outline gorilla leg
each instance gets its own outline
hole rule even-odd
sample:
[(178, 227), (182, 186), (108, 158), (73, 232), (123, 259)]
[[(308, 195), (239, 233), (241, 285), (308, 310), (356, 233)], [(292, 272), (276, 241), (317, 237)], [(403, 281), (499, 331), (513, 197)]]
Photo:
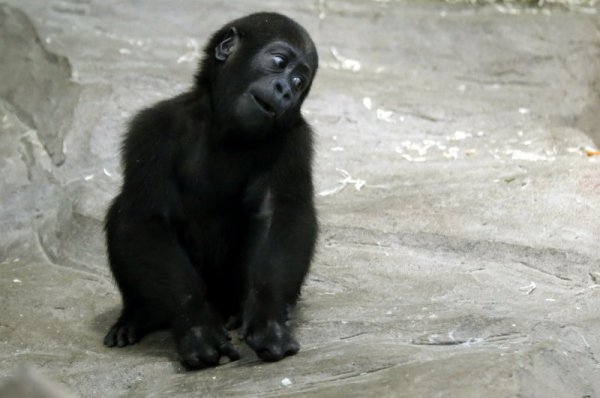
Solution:
[(200, 368), (217, 364), (221, 356), (226, 355), (233, 361), (239, 357), (233, 346), (229, 343), (227, 335), (218, 315), (205, 299), (206, 289), (203, 281), (178, 242), (176, 234), (168, 223), (161, 221), (129, 221), (118, 217), (112, 210), (107, 223), (107, 233), (110, 264), (123, 298), (124, 309), (121, 317), (108, 333), (105, 340), (108, 346), (120, 346), (130, 344), (146, 333), (166, 323), (170, 325), (176, 341), (181, 361), (188, 368)]

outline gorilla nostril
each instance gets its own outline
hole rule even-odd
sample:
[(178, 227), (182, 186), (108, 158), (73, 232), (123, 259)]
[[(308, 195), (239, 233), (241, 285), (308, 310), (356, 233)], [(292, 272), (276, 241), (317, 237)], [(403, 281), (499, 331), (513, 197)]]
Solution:
[(282, 83), (280, 81), (276, 81), (278, 82), (275, 82), (275, 88), (278, 93), (282, 93), (284, 90)]

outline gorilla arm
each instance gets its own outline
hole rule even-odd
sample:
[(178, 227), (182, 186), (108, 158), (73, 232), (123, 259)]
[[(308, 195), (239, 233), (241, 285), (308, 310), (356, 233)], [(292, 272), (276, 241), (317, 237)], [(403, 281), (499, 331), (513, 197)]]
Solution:
[(288, 308), (294, 306), (299, 295), (302, 283), (308, 271), (316, 240), (318, 227), (316, 214), (313, 202), (313, 188), (311, 176), (311, 132), (307, 126), (300, 126), (298, 130), (289, 132), (294, 137), (284, 151), (271, 179), (272, 207), (272, 216), (266, 220), (258, 220), (260, 234), (249, 269), (249, 290), (244, 310), (241, 334), (254, 351), (265, 361), (276, 361), (287, 355), (293, 355), (298, 351), (299, 345), (291, 335), (285, 323)]

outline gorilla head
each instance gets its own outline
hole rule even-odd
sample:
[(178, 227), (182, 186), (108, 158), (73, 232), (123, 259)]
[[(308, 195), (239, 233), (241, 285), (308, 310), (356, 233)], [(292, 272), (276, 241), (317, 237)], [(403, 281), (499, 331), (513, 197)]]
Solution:
[(255, 136), (261, 136), (273, 130), (287, 128), (298, 118), (301, 105), (308, 93), (318, 66), (318, 58), (315, 46), (305, 29), (292, 20), (282, 15), (273, 13), (256, 13), (229, 23), (215, 33), (205, 49), (205, 56), (197, 81), (202, 85), (212, 84), (208, 90), (211, 94), (214, 116), (219, 123)]

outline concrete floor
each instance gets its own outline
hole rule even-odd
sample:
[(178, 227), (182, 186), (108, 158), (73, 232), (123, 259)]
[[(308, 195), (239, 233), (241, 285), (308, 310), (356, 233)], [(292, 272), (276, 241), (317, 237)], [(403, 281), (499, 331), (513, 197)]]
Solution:
[[(0, 8), (0, 351), (0, 379), (10, 378), (19, 366), (30, 366), (82, 397), (276, 396), (363, 397), (600, 397), (600, 222), (600, 156), (589, 156), (600, 142), (600, 9), (474, 7), (434, 1), (251, 1), (223, 3), (219, 1), (11, 0)], [(278, 10), (296, 19), (310, 31), (320, 51), (321, 69), (304, 111), (318, 133), (316, 176), (322, 233), (318, 252), (294, 326), (303, 350), (296, 356), (274, 364), (261, 363), (241, 342), (242, 360), (192, 374), (182, 371), (168, 333), (156, 333), (130, 349), (106, 349), (101, 339), (119, 311), (119, 298), (106, 266), (101, 224), (107, 204), (119, 187), (118, 142), (128, 118), (139, 109), (188, 88), (206, 37), (228, 20), (259, 10)]]

